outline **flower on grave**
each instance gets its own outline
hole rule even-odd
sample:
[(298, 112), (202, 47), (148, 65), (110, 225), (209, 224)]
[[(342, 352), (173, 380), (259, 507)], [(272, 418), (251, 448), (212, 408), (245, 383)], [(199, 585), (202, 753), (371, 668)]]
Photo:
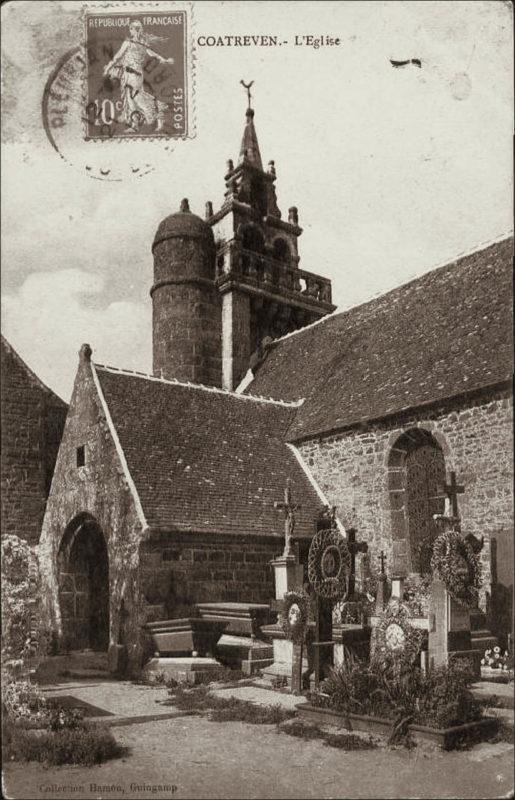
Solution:
[(499, 646), (496, 646), (492, 649), (494, 649), (494, 653), (499, 654), (500, 654), (501, 650)]
[(481, 665), (483, 665), (483, 667), (486, 663), (485, 659), (483, 659), (485, 658), (481, 659)]

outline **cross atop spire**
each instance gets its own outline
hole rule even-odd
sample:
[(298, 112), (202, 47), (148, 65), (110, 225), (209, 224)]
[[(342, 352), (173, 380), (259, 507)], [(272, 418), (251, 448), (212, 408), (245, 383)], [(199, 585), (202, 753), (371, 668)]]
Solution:
[(254, 82), (255, 81), (251, 81), (247, 84), (242, 80), (240, 80), (241, 85), (244, 87), (247, 93), (248, 101), (248, 109), (251, 109), (251, 100), (252, 96), (250, 90)]

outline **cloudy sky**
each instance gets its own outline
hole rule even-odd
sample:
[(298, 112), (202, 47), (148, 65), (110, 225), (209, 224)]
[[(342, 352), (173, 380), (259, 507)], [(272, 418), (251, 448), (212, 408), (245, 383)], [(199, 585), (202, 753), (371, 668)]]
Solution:
[[(511, 233), (512, 76), (511, 5), (503, 2), (202, 2), (193, 4), (194, 35), (274, 35), (289, 43), (278, 47), (196, 47), (196, 137), (165, 149), (164, 144), (125, 143), (108, 152), (83, 141), (72, 126), (62, 140), (63, 160), (50, 145), (42, 124), (42, 96), (48, 77), (63, 56), (82, 41), (81, 2), (15, 2), (2, 7), (4, 80), (2, 202), (3, 208), (2, 331), (35, 372), (65, 399), (69, 398), (81, 342), (90, 341), (97, 361), (145, 371), (151, 370), (151, 307), (148, 291), (152, 282), (151, 242), (158, 222), (188, 196), (192, 210), (202, 215), (206, 199), (218, 207), (223, 200), (225, 161), (237, 157), (244, 120), (245, 98), (239, 79), (254, 80), (255, 119), (263, 160), (276, 159), (278, 203), (285, 216), (290, 205), (298, 205), (302, 228), (300, 266), (332, 278), (334, 302), (342, 309), (364, 301), (459, 255)], [(106, 157), (123, 176), (119, 182), (91, 179), (84, 168), (88, 161), (100, 167)], [(294, 36), (327, 34), (342, 39), (339, 47), (294, 47)], [(392, 68), (389, 59), (421, 58), (422, 67)], [(131, 177), (132, 166), (148, 170), (142, 178)]]

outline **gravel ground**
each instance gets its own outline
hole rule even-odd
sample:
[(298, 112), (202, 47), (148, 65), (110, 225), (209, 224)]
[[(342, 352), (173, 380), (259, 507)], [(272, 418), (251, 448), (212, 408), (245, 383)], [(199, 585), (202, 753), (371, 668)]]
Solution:
[(239, 722), (217, 723), (194, 716), (129, 725), (112, 729), (118, 741), (131, 749), (126, 758), (91, 768), (75, 767), (43, 768), (36, 764), (8, 764), (4, 770), (4, 796), (11, 798), (81, 799), (86, 798), (222, 798), (413, 798), (505, 798), (513, 787), (513, 747), (505, 744), (475, 746), (469, 751), (445, 753), (420, 746), (411, 751), (384, 748), (370, 751), (346, 752), (328, 747), (319, 741), (306, 741), (277, 732), (274, 726), (256, 726)]

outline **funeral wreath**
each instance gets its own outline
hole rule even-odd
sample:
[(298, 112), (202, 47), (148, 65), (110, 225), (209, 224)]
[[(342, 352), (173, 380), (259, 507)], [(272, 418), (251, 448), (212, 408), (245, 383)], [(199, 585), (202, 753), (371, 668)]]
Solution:
[(280, 624), (288, 639), (292, 641), (296, 644), (301, 644), (304, 639), (309, 617), (309, 599), (308, 595), (300, 591), (290, 591), (285, 594), (283, 600), (283, 606), (280, 615)]
[(372, 648), (373, 654), (372, 659), (373, 663), (388, 664), (394, 664), (401, 670), (414, 665), (420, 651), (423, 639), (423, 632), (411, 625), (409, 608), (401, 603), (392, 601), (382, 613), (374, 630)]
[(328, 529), (317, 532), (310, 545), (308, 560), (308, 578), (317, 595), (328, 599), (339, 600), (347, 594), (349, 577), (351, 566), (351, 555), (346, 541), (337, 529)]
[(431, 563), (432, 571), (443, 581), (449, 594), (459, 603), (468, 607), (474, 606), (477, 602), (480, 579), (480, 568), (479, 559), (468, 542), (456, 531), (451, 530), (441, 533), (434, 542)]

